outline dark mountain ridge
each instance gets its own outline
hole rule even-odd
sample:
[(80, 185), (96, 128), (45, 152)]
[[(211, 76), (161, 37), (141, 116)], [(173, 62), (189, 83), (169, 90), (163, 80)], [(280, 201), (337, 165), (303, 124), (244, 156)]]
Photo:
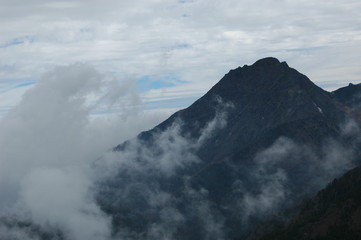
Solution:
[[(352, 146), (352, 155), (359, 155), (359, 146), (345, 135), (342, 128), (343, 124), (355, 115), (350, 114), (350, 106), (341, 97), (340, 92), (329, 93), (315, 85), (304, 75), (275, 58), (264, 58), (249, 66), (240, 67), (229, 72), (211, 89), (202, 97), (189, 107), (176, 113), (150, 131), (141, 133), (136, 140), (142, 144), (138, 150), (144, 147), (156, 153), (153, 157), (160, 157), (165, 151), (160, 145), (159, 136), (168, 131), (175, 125), (179, 125), (179, 134), (192, 142), (198, 142), (202, 138), (202, 143), (195, 149), (188, 150), (198, 158), (197, 162), (177, 169), (177, 174), (170, 177), (149, 175), (143, 176), (149, 182), (155, 181), (159, 189), (175, 196), (180, 204), (176, 207), (187, 220), (183, 227), (176, 227), (176, 235), (181, 239), (195, 239), (204, 238), (204, 234), (200, 230), (199, 221), (186, 207), (193, 204), (185, 194), (184, 189), (188, 188), (206, 191), (210, 206), (216, 214), (223, 222), (225, 237), (241, 236), (252, 229), (264, 216), (273, 214), (280, 209), (316, 192), (329, 181), (346, 171), (354, 164), (354, 158), (350, 157), (345, 164), (336, 165), (337, 171), (329, 173), (326, 166), (331, 161), (329, 152), (333, 149), (345, 150)], [(247, 208), (249, 198), (261, 201), (264, 195), (271, 199), (273, 205), (261, 211)], [(129, 208), (136, 207), (131, 204), (124, 208), (114, 205), (111, 200), (102, 205), (113, 205), (105, 211), (114, 216), (114, 212), (129, 212)], [(217, 123), (223, 122), (221, 127), (214, 129), (210, 137), (203, 139), (205, 130), (215, 119)], [(126, 151), (134, 148), (130, 141), (116, 147), (115, 151)], [(120, 183), (124, 178), (120, 177), (111, 180), (115, 186)], [(115, 225), (130, 220), (125, 217), (122, 221), (115, 216)], [(113, 188), (103, 194), (112, 199)], [(147, 228), (146, 220), (143, 226), (138, 226), (142, 231)], [(137, 222), (144, 217), (139, 212)], [(139, 154), (135, 159), (136, 162), (143, 157)], [(276, 196), (272, 193), (280, 190), (280, 194)], [(272, 189), (276, 184), (279, 189)], [(177, 162), (177, 158), (169, 160)], [(147, 205), (146, 200), (142, 204)]]
[[(212, 146), (212, 141), (205, 144), (207, 150), (202, 153), (209, 161), (226, 157), (231, 159), (234, 154), (238, 158), (240, 151), (239, 146), (248, 149), (253, 141), (262, 141), (261, 139), (266, 134), (275, 136), (269, 138), (265, 145), (269, 144), (276, 139), (281, 131), (283, 135), (294, 137), (303, 142), (319, 144), (325, 135), (335, 136), (339, 134), (338, 123), (344, 119), (344, 113), (342, 109), (337, 108), (331, 94), (314, 85), (308, 78), (288, 66), (285, 62), (280, 63), (276, 58), (266, 58), (258, 61), (251, 66), (240, 67), (228, 73), (209, 91), (201, 98), (189, 107), (174, 114), (168, 119), (153, 129), (140, 135), (140, 139), (147, 139), (156, 131), (162, 131), (172, 125), (176, 119), (181, 119), (183, 126), (183, 131), (189, 133), (195, 137), (200, 136), (200, 131), (205, 124), (215, 117), (218, 105), (229, 103), (235, 107), (227, 109), (228, 113), (227, 126), (223, 131), (217, 133), (217, 147)], [(322, 125), (327, 127), (311, 129), (314, 131), (300, 134), (301, 127), (293, 128), (293, 125), (298, 126), (303, 125), (304, 128)], [(282, 130), (287, 127), (287, 131)], [(208, 151), (212, 149), (216, 151)]]
[(335, 99), (347, 106), (348, 106), (354, 109), (361, 110), (361, 105), (360, 107), (361, 99), (361, 85), (359, 84), (354, 84), (350, 83), (348, 86), (340, 88), (333, 92), (332, 93)]
[[(272, 217), (259, 226), (255, 231), (248, 236), (247, 240), (300, 239), (361, 239), (360, 227), (361, 219), (361, 203), (360, 199), (361, 193), (361, 167), (356, 167), (345, 174), (341, 177), (334, 180), (324, 189), (318, 192), (316, 196), (311, 197)], [(355, 85), (350, 83), (348, 86), (340, 88), (331, 93), (334, 99), (338, 102), (344, 104), (343, 108), (357, 119), (359, 119), (359, 113), (361, 90), (360, 84)], [(352, 131), (356, 142), (360, 142), (360, 131), (359, 126), (352, 126)]]
[(268, 240), (290, 240), (294, 239), (301, 240), (305, 239), (310, 240), (336, 240), (341, 239), (348, 240), (361, 239), (361, 167), (356, 167), (341, 177), (332, 181), (326, 188), (322, 190), (315, 196), (304, 203), (296, 216), (285, 225), (275, 225), (273, 230), (258, 237), (254, 237), (249, 239)]

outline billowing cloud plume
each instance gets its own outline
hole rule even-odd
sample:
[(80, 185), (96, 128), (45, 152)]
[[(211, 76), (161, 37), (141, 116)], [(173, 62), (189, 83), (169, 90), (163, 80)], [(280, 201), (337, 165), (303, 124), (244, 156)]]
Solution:
[[(223, 239), (223, 222), (221, 214), (214, 210), (213, 203), (208, 200), (207, 190), (193, 188), (190, 183), (191, 176), (186, 175), (178, 179), (174, 178), (184, 169), (200, 162), (195, 153), (200, 146), (217, 131), (223, 128), (226, 124), (228, 105), (218, 101), (221, 107), (217, 109), (215, 117), (205, 125), (196, 139), (190, 137), (182, 131), (182, 120), (177, 121), (166, 130), (153, 136), (157, 140), (149, 147), (140, 139), (136, 138), (127, 142), (123, 151), (111, 151), (111, 147), (133, 137), (147, 126), (152, 127), (160, 118), (139, 113), (139, 98), (132, 88), (132, 81), (128, 80), (118, 83), (115, 79), (99, 73), (90, 65), (78, 63), (67, 66), (60, 66), (45, 74), (41, 80), (25, 94), (21, 102), (2, 119), (0, 125), (0, 146), (3, 150), (0, 154), (0, 188), (1, 192), (0, 219), (1, 233), (4, 238), (23, 239), (41, 239), (45, 236), (49, 239), (136, 239), (140, 238), (153, 239), (173, 239), (179, 231), (186, 232), (187, 217), (192, 216), (193, 220), (201, 230), (201, 236), (207, 239)], [(91, 113), (106, 109), (108, 105), (117, 105), (124, 114), (111, 119), (96, 117)], [(136, 218), (131, 224), (140, 222), (141, 231), (136, 231), (130, 226), (126, 224), (115, 232), (111, 225), (121, 218)], [(108, 215), (107, 207), (118, 207), (117, 212), (120, 216)], [(102, 198), (107, 190), (111, 191), (112, 198)], [(188, 202), (189, 206), (181, 210), (182, 201)], [(165, 186), (162, 181), (169, 181)]]
[[(23, 100), (0, 121), (0, 167), (0, 210), (4, 218), (15, 215), (24, 220), (43, 227), (48, 225), (62, 230), (66, 238), (78, 240), (89, 239), (105, 239), (110, 236), (110, 219), (102, 213), (94, 199), (92, 188), (96, 176), (92, 176), (91, 166), (94, 161), (112, 146), (130, 137), (134, 136), (145, 127), (150, 127), (156, 123), (155, 117), (146, 117), (143, 113), (126, 111), (127, 115), (121, 115), (112, 119), (99, 118), (91, 119), (91, 112), (100, 105), (104, 108), (106, 104), (118, 104), (120, 107), (139, 104), (139, 100), (131, 87), (131, 82), (118, 83), (113, 79), (109, 79), (104, 75), (100, 74), (90, 65), (79, 63), (66, 66), (60, 66), (45, 74), (41, 80), (23, 96)], [(26, 234), (18, 232), (16, 228), (4, 227), (2, 234)], [(15, 229), (15, 233), (10, 233), (11, 229)]]

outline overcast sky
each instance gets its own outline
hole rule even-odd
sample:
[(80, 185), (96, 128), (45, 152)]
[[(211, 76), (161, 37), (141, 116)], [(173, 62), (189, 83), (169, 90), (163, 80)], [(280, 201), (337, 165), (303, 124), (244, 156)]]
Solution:
[(321, 87), (331, 90), (350, 82), (358, 83), (361, 79), (361, 1), (357, 0), (217, 0), (102, 0), (53, 1), (47, 0), (0, 0), (0, 116), (18, 102), (24, 92), (36, 84), (43, 74), (57, 65), (67, 65), (77, 62), (83, 62), (93, 65), (99, 72), (120, 82), (133, 80), (146, 109), (179, 109), (187, 106), (203, 94), (231, 69), (248, 64), (266, 56), (274, 56), (300, 71)]

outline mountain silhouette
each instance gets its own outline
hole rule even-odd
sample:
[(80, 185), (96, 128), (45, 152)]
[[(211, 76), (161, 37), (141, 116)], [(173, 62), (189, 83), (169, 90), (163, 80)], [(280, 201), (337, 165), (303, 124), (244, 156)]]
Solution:
[[(103, 210), (112, 216), (115, 235), (119, 233), (125, 228), (133, 232), (143, 233), (135, 236), (150, 238), (150, 228), (163, 226), (163, 210), (171, 208), (179, 217), (177, 221), (172, 218), (168, 219), (173, 229), (170, 236), (175, 239), (215, 239), (245, 236), (264, 218), (296, 202), (317, 192), (328, 182), (344, 173), (356, 164), (355, 160), (359, 153), (359, 145), (345, 131), (345, 124), (350, 121), (357, 125), (357, 109), (350, 105), (354, 103), (348, 99), (348, 89), (341, 89), (332, 93), (325, 91), (314, 84), (304, 75), (275, 58), (269, 57), (260, 60), (249, 66), (240, 67), (230, 71), (202, 97), (187, 108), (179, 111), (151, 130), (142, 133), (134, 140), (130, 140), (115, 147), (113, 152), (121, 154), (129, 152), (137, 166), (147, 166), (147, 171), (130, 172), (129, 168), (119, 168), (119, 174), (102, 184), (108, 186), (100, 191), (99, 200)], [(163, 159), (166, 154), (168, 162), (176, 166), (173, 174), (163, 174), (154, 167), (152, 161), (145, 160), (144, 152), (151, 152), (154, 159)], [(155, 210), (149, 200), (148, 191), (159, 195), (164, 194), (171, 198), (173, 205), (159, 204)], [(173, 148), (179, 138), (188, 142), (182, 150)], [(126, 191), (129, 195), (123, 199), (119, 198), (119, 194)], [(198, 207), (195, 203), (207, 205), (207, 211)], [(210, 226), (218, 226), (216, 233), (209, 230)], [(177, 136), (169, 134), (171, 129), (173, 134), (176, 125)], [(197, 160), (184, 163), (187, 157)], [(214, 222), (205, 224), (207, 218)], [(349, 152), (343, 156), (342, 151)]]
[(359, 84), (351, 84), (351, 82), (348, 86), (340, 88), (333, 92), (332, 93), (335, 99), (344, 104), (345, 105), (357, 110), (361, 110), (361, 105), (360, 107), (361, 99), (361, 85)]

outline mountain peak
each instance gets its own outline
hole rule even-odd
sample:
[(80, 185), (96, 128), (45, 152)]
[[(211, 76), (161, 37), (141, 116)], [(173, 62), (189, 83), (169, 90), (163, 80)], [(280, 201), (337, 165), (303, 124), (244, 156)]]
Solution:
[[(252, 141), (257, 141), (263, 133), (279, 130), (273, 130), (281, 126), (287, 126), (287, 131), (282, 130), (282, 134), (289, 137), (300, 136), (297, 131), (299, 127), (292, 129), (288, 125), (297, 124), (306, 124), (308, 129), (311, 121), (316, 121), (315, 126), (326, 119), (333, 122), (337, 122), (340, 115), (334, 104), (329, 93), (323, 90), (310, 81), (306, 76), (291, 68), (285, 62), (281, 62), (276, 58), (272, 57), (268, 57), (260, 60), (251, 65), (237, 68), (230, 71), (211, 89), (204, 96), (199, 99), (189, 107), (175, 114), (169, 119), (160, 125), (160, 129), (164, 129), (171, 124), (176, 118), (183, 119), (185, 131), (192, 132), (191, 136), (196, 136), (200, 134), (200, 126), (204, 126), (207, 122), (214, 118), (217, 112), (217, 106), (222, 109), (224, 105), (230, 104), (234, 107), (226, 110), (229, 117), (228, 124), (229, 128), (223, 129), (223, 135), (225, 144), (229, 139), (228, 133), (239, 141), (239, 145), (246, 144)], [(315, 142), (320, 141), (321, 137), (316, 137), (315, 130), (310, 133), (311, 138), (304, 134), (299, 140), (301, 142)], [(228, 149), (232, 146), (224, 146), (223, 149)], [(230, 149), (224, 156), (235, 149)], [(213, 158), (215, 157), (207, 155), (206, 158)], [(231, 130), (232, 125), (238, 127)], [(215, 155), (220, 155), (220, 153), (211, 153)], [(324, 131), (320, 127), (319, 131)], [(275, 140), (273, 137), (270, 142)], [(241, 126), (247, 126), (245, 129)], [(319, 136), (324, 134), (320, 132)]]
[(272, 57), (268, 57), (259, 60), (249, 66), (239, 67), (230, 71), (213, 87), (209, 93), (213, 95), (218, 95), (225, 98), (227, 100), (234, 101), (247, 96), (247, 102), (250, 102), (248, 98), (264, 98), (282, 90), (300, 93), (300, 91), (307, 92), (316, 92), (324, 95), (324, 91), (311, 82), (307, 77), (294, 69), (289, 67), (286, 62), (281, 62), (276, 58)]
[(251, 65), (247, 65), (247, 64), (242, 67), (239, 67), (230, 71), (230, 73), (252, 68), (256, 68), (258, 72), (261, 68), (262, 69), (279, 68), (284, 66), (287, 67), (288, 67), (287, 63), (285, 62), (280, 62), (277, 58), (273, 57), (267, 57), (258, 60)]
[(267, 57), (257, 61), (253, 64), (249, 66), (247, 65), (229, 71), (221, 81), (216, 85), (224, 85), (228, 88), (230, 83), (234, 86), (238, 86), (242, 85), (246, 87), (255, 88), (259, 88), (261, 87), (266, 88), (275, 85), (275, 84), (280, 85), (285, 84), (285, 87), (290, 87), (290, 85), (303, 85), (303, 86), (312, 84), (309, 79), (292, 68), (290, 68), (286, 62), (280, 62), (277, 58), (271, 57)]
[(273, 57), (268, 57), (261, 59), (255, 62), (253, 65), (266, 65), (264, 66), (271, 65), (275, 65), (280, 64), (280, 62), (277, 58)]

